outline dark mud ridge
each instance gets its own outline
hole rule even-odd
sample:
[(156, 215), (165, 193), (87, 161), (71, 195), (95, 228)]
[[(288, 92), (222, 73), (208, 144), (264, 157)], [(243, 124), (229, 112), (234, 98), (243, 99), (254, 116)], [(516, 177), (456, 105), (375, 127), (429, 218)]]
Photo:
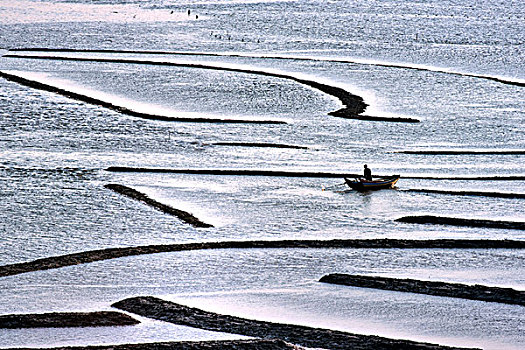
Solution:
[(525, 292), (515, 290), (510, 288), (490, 287), (479, 285), (469, 285), (454, 283), (415, 280), (411, 279), (401, 279), (381, 277), (341, 274), (329, 274), (321, 278), (320, 282), (357, 287), (423, 294), (484, 301), (520, 305), (525, 306)]
[(55, 328), (68, 327), (93, 327), (116, 326), (126, 326), (139, 324), (140, 322), (130, 316), (119, 312), (107, 311), (99, 312), (80, 312), (76, 313), (64, 312), (37, 314), (24, 314), (0, 315), (0, 329), (33, 328), (44, 328), (51, 327)]
[(465, 176), (446, 177), (424, 176), (409, 176), (403, 175), (403, 178), (412, 179), (442, 180), (473, 181), (521, 181), (525, 180), (525, 176), (479, 176), (474, 177), (474, 176), (469, 177)]
[(58, 256), (43, 258), (27, 262), (0, 266), (0, 277), (10, 276), (28, 272), (52, 269), (124, 257), (160, 253), (196, 250), (219, 249), (276, 249), (295, 248), (299, 249), (340, 248), (365, 249), (525, 249), (525, 241), (497, 240), (456, 240), (452, 239), (422, 240), (378, 239), (361, 240), (356, 239), (348, 240), (292, 240), (270, 241), (263, 240), (259, 241), (234, 241), (212, 242), (162, 245), (154, 245), (133, 247), (113, 248), (81, 252)]
[(365, 116), (361, 116), (368, 105), (364, 101), (362, 97), (353, 94), (341, 88), (311, 80), (303, 79), (290, 75), (268, 72), (266, 71), (208, 65), (197, 63), (184, 63), (168, 62), (150, 61), (131, 59), (103, 58), (70, 57), (60, 56), (53, 57), (49, 56), (34, 56), (11, 54), (7, 54), (2, 57), (30, 59), (69, 61), (77, 61), (106, 63), (136, 64), (160, 66), (169, 66), (191, 68), (213, 70), (242, 73), (273, 77), (295, 81), (300, 84), (305, 85), (337, 98), (340, 100), (344, 107), (336, 111), (329, 113), (329, 115), (346, 118), (374, 121), (409, 122), (419, 122), (418, 120), (409, 118), (389, 118)]
[[(410, 70), (423, 71), (467, 77), (470, 77), (488, 80), (508, 85), (525, 87), (525, 83), (518, 81), (509, 80), (497, 77), (477, 74), (456, 72), (445, 70), (440, 70), (414, 66), (390, 63), (365, 63), (360, 61), (345, 59), (347, 60), (337, 59), (326, 59), (303, 57), (294, 57), (271, 55), (265, 55), (265, 58), (283, 60), (310, 61), (318, 61), (340, 63), (350, 63), (358, 65), (362, 65), (403, 69)], [(13, 48), (8, 51), (47, 52), (79, 52), (102, 53), (125, 53), (173, 55), (188, 56), (240, 57), (263, 58), (259, 56), (252, 56), (245, 54), (221, 53), (166, 51), (129, 50), (103, 49), (79, 49), (57, 48)]]
[(227, 146), (248, 147), (253, 147), (274, 148), (279, 148), (300, 149), (307, 149), (309, 148), (305, 146), (289, 145), (285, 144), (263, 143), (258, 143), (238, 142), (216, 142), (218, 143), (213, 143), (213, 145), (222, 146)]
[(111, 305), (116, 308), (143, 316), (176, 324), (213, 331), (236, 334), (265, 339), (280, 339), (299, 346), (330, 349), (351, 349), (355, 350), (370, 349), (452, 349), (452, 348), (426, 343), (422, 343), (411, 341), (385, 338), (377, 336), (362, 335), (333, 330), (294, 325), (252, 320), (209, 312), (166, 301), (152, 297), (137, 297), (123, 300)]
[[(355, 177), (361, 177), (363, 174), (336, 173), (330, 172), (308, 172), (286, 171), (273, 170), (251, 169), (185, 169), (151, 168), (116, 166), (110, 166), (105, 171), (114, 172), (161, 173), (184, 174), (210, 175), (231, 176), (269, 176), (274, 177), (327, 178), (340, 178), (342, 181), (344, 177), (352, 178)], [(409, 176), (403, 175), (402, 178), (409, 179), (443, 180), (478, 181), (520, 181), (525, 180), (525, 176), (495, 176), (473, 177), (442, 177), (420, 176)], [(392, 175), (374, 175), (374, 177), (388, 177)]]
[[(273, 340), (251, 339), (249, 340), (236, 340), (214, 341), (195, 341), (169, 342), (149, 343), (129, 344), (113, 345), (91, 346), (60, 347), (46, 348), (37, 348), (40, 350), (214, 350), (218, 349), (235, 350), (299, 350), (303, 348), (292, 345), (281, 340)], [(2, 349), (5, 350), (31, 350), (22, 348), (14, 348), (12, 349)]]
[(520, 155), (525, 154), (525, 150), (512, 150), (508, 151), (502, 150), (493, 150), (495, 151), (487, 150), (474, 151), (462, 150), (408, 150), (404, 151), (398, 151), (394, 153), (410, 154), (431, 155)]
[(154, 208), (159, 210), (170, 215), (174, 216), (187, 223), (195, 227), (202, 228), (206, 228), (213, 227), (213, 225), (205, 223), (201, 221), (190, 213), (177, 209), (173, 208), (169, 206), (159, 202), (149, 197), (145, 194), (123, 185), (115, 184), (108, 184), (103, 186), (116, 192), (147, 204)]
[(417, 123), (421, 122), (418, 119), (402, 117), (391, 118), (385, 117), (381, 117), (364, 115), (351, 113), (348, 109), (344, 109), (333, 112), (330, 112), (329, 115), (330, 115), (347, 119), (352, 119), (366, 121), (378, 121), (391, 122), (412, 123)]
[(19, 84), (33, 88), (58, 94), (72, 99), (91, 104), (100, 106), (129, 116), (152, 120), (165, 121), (185, 122), (208, 123), (223, 123), (246, 124), (288, 124), (283, 121), (257, 120), (218, 119), (216, 118), (196, 118), (174, 117), (165, 116), (139, 112), (98, 99), (63, 89), (50, 85), (42, 83), (0, 71), (0, 77)]
[(394, 221), (407, 223), (428, 224), (444, 225), (459, 226), (474, 227), (493, 228), (504, 229), (525, 230), (525, 222), (496, 221), (491, 220), (471, 219), (432, 216), (428, 215), (429, 216), (408, 216), (397, 219)]
[(425, 193), (444, 194), (448, 195), (469, 196), (479, 196), (500, 198), (523, 199), (525, 198), (525, 194), (517, 193), (488, 192), (476, 191), (454, 191), (442, 190), (420, 189), (409, 189), (402, 191), (410, 192)]
[(330, 178), (358, 177), (362, 175), (354, 174), (333, 173), (323, 172), (304, 172), (284, 171), (262, 170), (230, 169), (176, 169), (154, 168), (139, 168), (127, 167), (114, 166), (106, 168), (106, 171), (113, 172), (129, 172), (152, 173), (162, 173), (185, 174), (214, 175), (254, 176), (292, 177)]

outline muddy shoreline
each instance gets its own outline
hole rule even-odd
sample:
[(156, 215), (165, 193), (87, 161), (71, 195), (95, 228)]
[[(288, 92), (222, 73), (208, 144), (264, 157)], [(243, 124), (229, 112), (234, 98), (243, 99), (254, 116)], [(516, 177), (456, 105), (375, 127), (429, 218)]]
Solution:
[(454, 283), (430, 281), (425, 281), (410, 279), (404, 279), (370, 276), (339, 274), (324, 275), (319, 282), (365, 288), (369, 288), (394, 291), (449, 297), (489, 302), (493, 302), (525, 306), (525, 292), (516, 290), (509, 288), (491, 287), (480, 285), (467, 285), (458, 283)]
[(103, 187), (111, 190), (128, 197), (144, 203), (152, 207), (165, 213), (176, 217), (180, 219), (180, 220), (198, 228), (208, 228), (213, 227), (213, 225), (205, 223), (200, 220), (194, 216), (190, 213), (177, 209), (159, 202), (151, 198), (145, 194), (133, 189), (129, 187), (118, 184), (108, 184)]
[(140, 322), (128, 315), (123, 313), (111, 311), (101, 311), (99, 312), (60, 312), (36, 314), (24, 314), (0, 315), (0, 329), (38, 328), (43, 328), (82, 327), (97, 327), (120, 326), (129, 326), (139, 324)]
[(0, 266), (0, 277), (11, 276), (29, 272), (46, 270), (124, 257), (160, 253), (196, 250), (221, 249), (271, 249), (294, 248), (300, 249), (323, 248), (385, 249), (525, 249), (525, 241), (497, 240), (459, 240), (449, 239), (427, 240), (379, 239), (362, 240), (358, 239), (341, 240), (309, 240), (255, 241), (230, 241), (161, 245), (156, 245), (102, 249), (69, 254), (38, 259), (31, 261)]
[(443, 217), (427, 215), (422, 216), (408, 216), (396, 219), (397, 222), (420, 224), (446, 225), (455, 226), (476, 227), (504, 229), (525, 230), (525, 222), (496, 221), (492, 220), (468, 219), (449, 217)]
[(136, 297), (120, 301), (112, 305), (115, 308), (143, 316), (176, 324), (213, 331), (217, 331), (266, 339), (280, 339), (300, 346), (331, 349), (376, 350), (423, 349), (427, 350), (434, 349), (459, 349), (434, 344), (387, 338), (371, 335), (363, 335), (333, 330), (288, 324), (259, 321), (226, 315), (218, 314), (170, 302), (153, 297)]

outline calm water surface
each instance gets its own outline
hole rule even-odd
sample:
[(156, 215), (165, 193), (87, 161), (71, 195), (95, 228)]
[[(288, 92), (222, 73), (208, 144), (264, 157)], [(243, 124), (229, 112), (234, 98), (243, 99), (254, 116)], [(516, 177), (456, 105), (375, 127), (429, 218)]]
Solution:
[[(387, 1), (124, 1), (114, 2), (21, 0), (0, 3), (0, 53), (30, 55), (37, 58), (0, 57), (0, 70), (142, 111), (179, 117), (227, 118), (286, 121), (275, 125), (160, 122), (144, 120), (0, 79), (0, 264), (7, 264), (80, 251), (110, 247), (225, 240), (369, 238), (432, 239), (436, 238), (524, 240), (524, 231), (401, 224), (393, 220), (406, 215), (434, 215), (525, 222), (523, 200), (413, 193), (405, 189), (433, 189), (525, 193), (525, 181), (487, 181), (417, 180), (415, 176), (445, 177), (525, 176), (524, 155), (420, 155), (396, 153), (405, 150), (464, 150), (512, 152), (525, 150), (525, 101), (522, 84), (525, 80), (525, 8), (520, 2), (454, 1), (397, 2)], [(316, 282), (325, 273), (340, 272), (448, 281), (525, 289), (523, 252), (511, 250), (290, 250), (198, 251), (128, 258), (2, 278), (0, 314), (111, 309), (110, 304), (128, 296), (154, 295), (201, 308), (239, 316), (445, 344), (493, 349), (519, 349), (525, 347), (523, 307), (326, 285)], [(2, 347), (109, 344), (152, 341), (238, 338), (231, 335), (213, 333), (141, 319), (141, 326), (97, 329), (0, 330)], [(340, 179), (111, 173), (104, 169), (110, 166), (223, 169), (260, 169), (359, 173), (366, 162), (376, 174), (402, 174), (397, 190), (363, 194), (346, 190)], [(213, 68), (228, 67), (278, 73), (341, 87), (364, 98), (369, 116), (418, 118), (418, 124), (353, 121), (327, 115), (341, 107), (339, 100), (290, 79), (220, 70), (154, 65), (158, 62), (197, 63)], [(109, 182), (128, 185), (160, 201), (187, 211), (216, 227), (198, 230), (102, 187)], [(308, 147), (295, 149), (218, 146), (217, 142), (267, 142)], [(8, 49), (35, 48), (110, 49), (118, 52), (15, 52)], [(43, 60), (42, 56), (106, 59), (114, 62)], [(115, 62), (123, 59), (141, 60), (142, 64)]]

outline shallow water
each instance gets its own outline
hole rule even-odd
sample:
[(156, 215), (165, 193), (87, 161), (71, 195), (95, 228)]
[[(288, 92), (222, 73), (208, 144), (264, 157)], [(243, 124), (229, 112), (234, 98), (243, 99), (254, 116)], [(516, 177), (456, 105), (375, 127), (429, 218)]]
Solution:
[[(406, 215), (431, 215), (525, 222), (523, 200), (404, 192), (405, 188), (525, 193), (525, 181), (423, 180), (414, 177), (525, 176), (524, 155), (428, 155), (395, 153), (404, 150), (525, 150), (523, 87), (512, 83), (523, 83), (525, 55), (524, 10), (522, 3), (490, 1), (404, 3), (384, 1), (249, 1), (122, 2), (93, 5), (90, 1), (31, 2), (0, 3), (0, 45), (2, 54), (141, 60), (143, 64), (71, 61), (0, 57), (1, 70), (140, 110), (174, 116), (287, 121), (277, 125), (193, 123), (148, 121), (0, 79), (0, 264), (23, 262), (38, 258), (107, 247), (224, 240), (370, 238), (436, 239), (440, 238), (525, 240), (524, 231), (495, 229), (403, 224), (393, 220)], [(211, 310), (242, 316), (447, 344), (498, 349), (516, 349), (524, 347), (522, 307), (318, 284), (322, 273), (349, 272), (484, 284), (525, 290), (523, 252), (502, 250), (233, 250), (229, 251), (201, 251), (128, 258), (2, 278), (0, 313), (93, 310), (108, 309), (111, 303), (132, 295), (156, 295)], [(219, 338), (225, 336), (148, 321), (138, 328), (89, 330), (0, 331), (3, 347), (93, 344), (99, 336), (102, 343)], [(105, 171), (111, 166), (199, 169), (251, 169), (359, 173), (366, 162), (376, 175), (402, 174), (396, 190), (362, 194), (347, 190), (340, 179), (119, 173)], [(357, 121), (328, 116), (342, 106), (336, 98), (289, 79), (220, 70), (153, 65), (159, 61), (275, 72), (337, 86), (362, 97), (369, 105), (365, 115), (418, 118), (418, 124)], [(102, 187), (108, 183), (118, 183), (135, 188), (164, 203), (190, 212), (215, 228), (197, 229)], [(6, 50), (27, 47), (167, 51), (161, 54), (121, 52), (18, 52)], [(261, 142), (305, 146), (309, 149), (294, 149), (218, 146), (217, 142)]]

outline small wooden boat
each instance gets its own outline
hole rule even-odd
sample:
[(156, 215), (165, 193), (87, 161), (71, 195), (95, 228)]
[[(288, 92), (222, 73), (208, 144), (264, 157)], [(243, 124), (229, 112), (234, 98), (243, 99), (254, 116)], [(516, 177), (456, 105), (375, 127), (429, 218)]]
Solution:
[(347, 185), (351, 188), (358, 191), (365, 191), (382, 189), (391, 188), (396, 184), (400, 177), (400, 175), (394, 175), (390, 177), (380, 178), (370, 181), (363, 178), (356, 178), (353, 180), (347, 179), (349, 178), (344, 178)]

